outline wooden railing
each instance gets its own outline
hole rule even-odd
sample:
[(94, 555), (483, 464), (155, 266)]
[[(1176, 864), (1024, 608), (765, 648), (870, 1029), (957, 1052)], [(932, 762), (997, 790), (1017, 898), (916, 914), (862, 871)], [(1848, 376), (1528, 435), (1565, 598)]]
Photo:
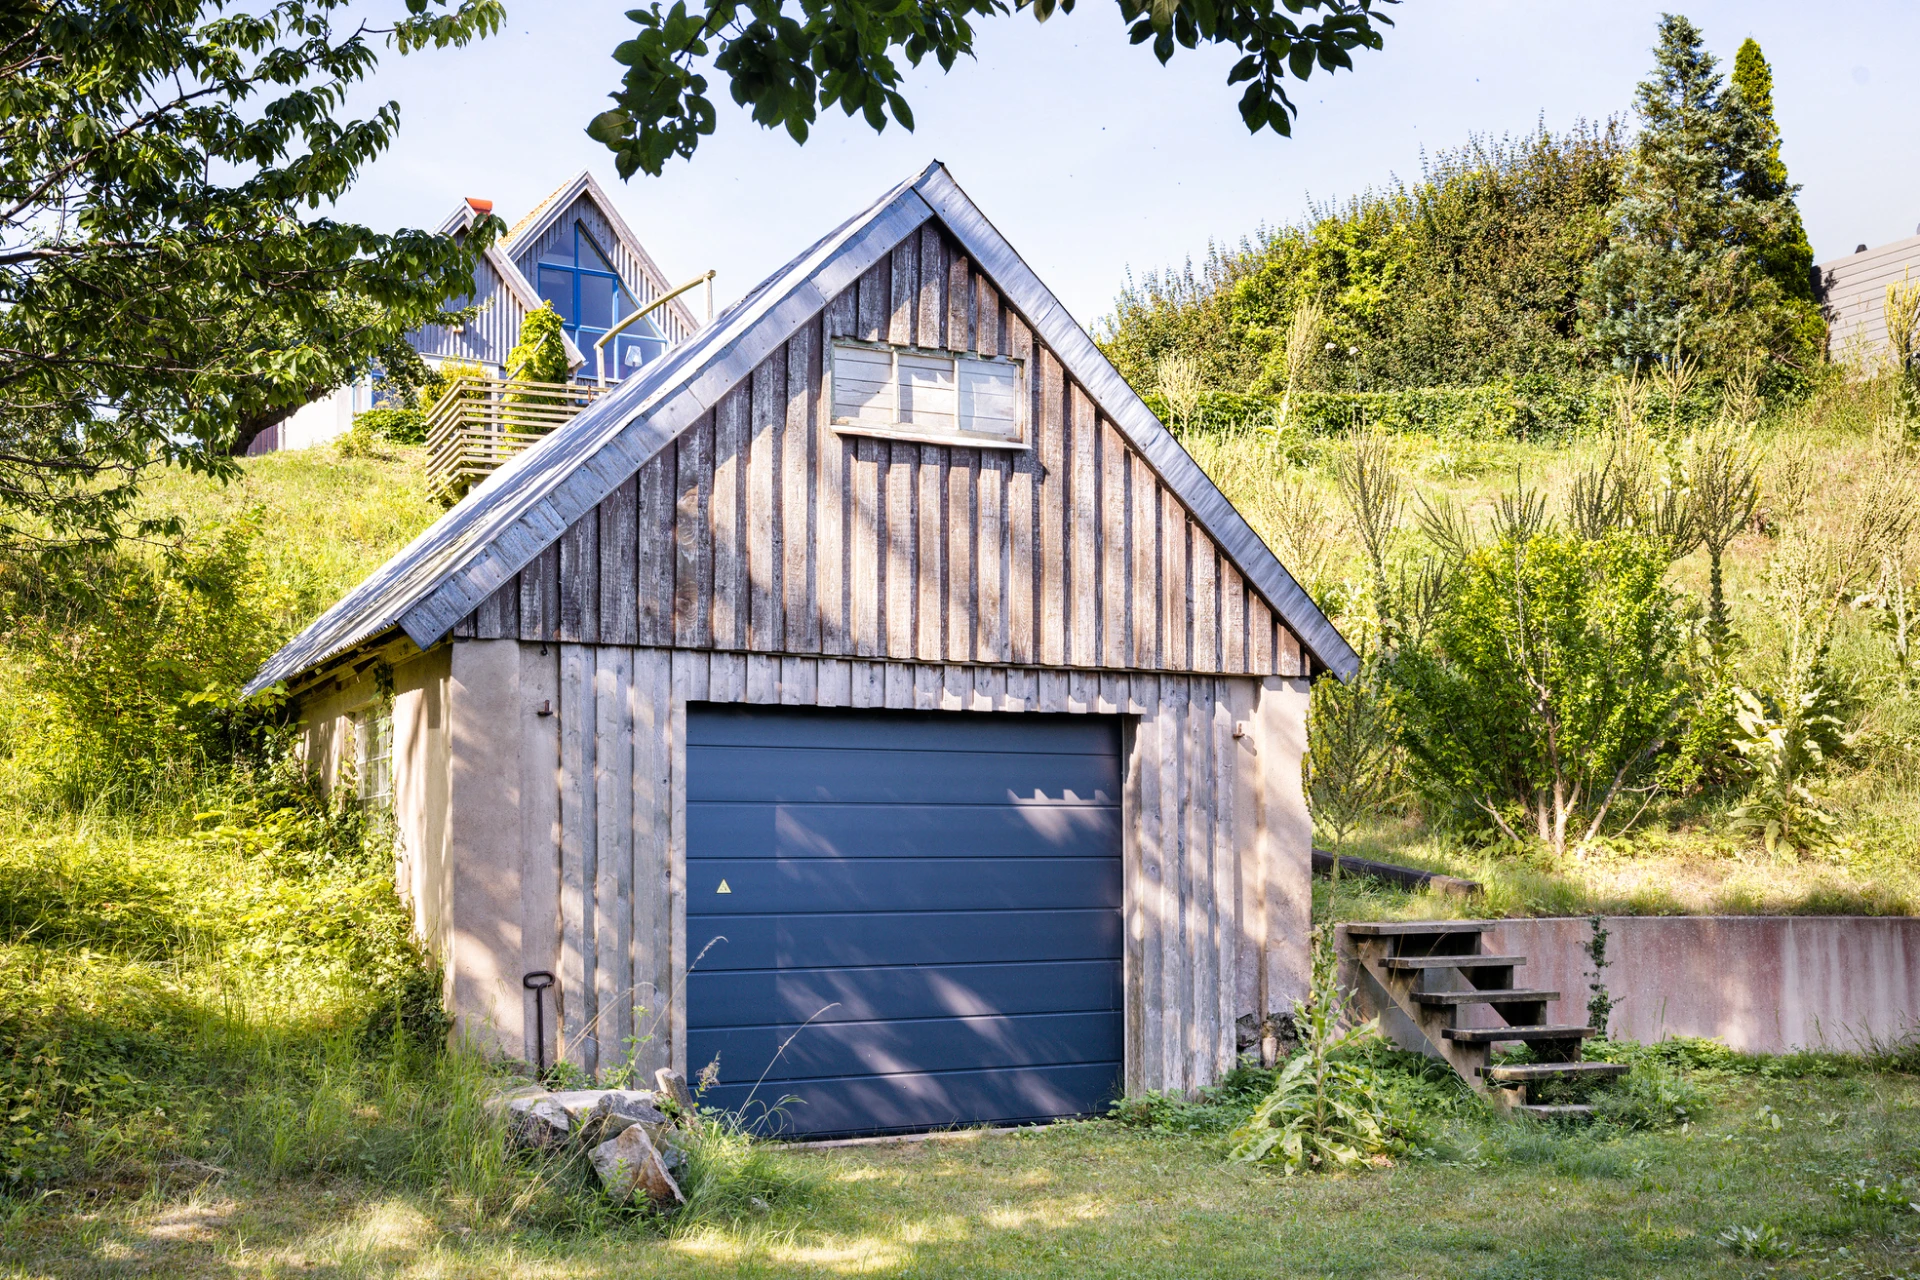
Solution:
[(445, 501), (458, 501), (471, 487), (510, 458), (573, 418), (603, 391), (590, 386), (466, 376), (456, 380), (433, 407), (427, 419), (428, 478), (431, 489)]

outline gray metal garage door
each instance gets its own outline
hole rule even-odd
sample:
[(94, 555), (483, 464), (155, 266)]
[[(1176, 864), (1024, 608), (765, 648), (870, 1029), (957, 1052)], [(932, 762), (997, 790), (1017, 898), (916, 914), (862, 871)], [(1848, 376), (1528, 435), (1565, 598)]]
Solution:
[(1122, 1054), (1122, 951), (1118, 723), (1094, 717), (828, 712), (693, 707), (688, 714), (687, 788), (688, 949), (687, 1011), (689, 1069), (717, 1061), (720, 1082), (705, 1099), (789, 1134), (830, 1135), (1039, 1120), (1102, 1111), (1119, 1086)]

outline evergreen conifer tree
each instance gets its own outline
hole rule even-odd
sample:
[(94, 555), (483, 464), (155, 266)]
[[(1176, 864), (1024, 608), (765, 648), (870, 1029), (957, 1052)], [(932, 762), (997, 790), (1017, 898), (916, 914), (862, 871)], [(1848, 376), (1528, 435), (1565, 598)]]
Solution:
[(1748, 36), (1736, 53), (1732, 82), (1750, 112), (1770, 136), (1765, 145), (1765, 163), (1745, 172), (1743, 190), (1749, 197), (1764, 201), (1784, 200), (1780, 221), (1769, 241), (1758, 249), (1766, 270), (1786, 297), (1799, 303), (1808, 342), (1816, 347), (1824, 343), (1825, 323), (1818, 306), (1815, 289), (1813, 252), (1794, 199), (1799, 187), (1789, 182), (1787, 169), (1781, 158), (1781, 138), (1774, 112), (1772, 71), (1757, 41)]
[(1594, 349), (1623, 368), (1671, 359), (1677, 349), (1722, 373), (1759, 356), (1786, 368), (1804, 368), (1819, 352), (1808, 348), (1804, 309), (1769, 272), (1765, 253), (1797, 219), (1791, 187), (1756, 185), (1777, 155), (1777, 134), (1740, 92), (1728, 90), (1698, 28), (1682, 15), (1662, 18), (1655, 73), (1637, 88), (1636, 111), (1642, 125), (1612, 215), (1612, 242), (1590, 269), (1582, 297), (1584, 328)]

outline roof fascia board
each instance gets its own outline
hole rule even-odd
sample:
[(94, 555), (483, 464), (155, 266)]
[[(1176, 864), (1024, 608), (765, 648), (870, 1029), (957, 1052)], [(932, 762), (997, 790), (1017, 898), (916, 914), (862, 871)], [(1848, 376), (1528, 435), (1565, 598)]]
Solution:
[(1112, 417), (1118, 429), (1243, 572), (1250, 583), (1300, 639), (1314, 659), (1346, 681), (1358, 671), (1358, 656), (1290, 573), (1100, 351), (1090, 337), (952, 178), (938, 161), (925, 172), (914, 188), (1025, 318), (1068, 371)]
[[(538, 555), (570, 525), (692, 425), (840, 291), (852, 284), (933, 213), (926, 203), (908, 187), (896, 193), (885, 208), (787, 273), (794, 281), (782, 296), (724, 318), (701, 339), (696, 365), (688, 377), (624, 410), (622, 421), (607, 440), (561, 472), (545, 493), (503, 525), (473, 530), (473, 535), (486, 549), (449, 574), (431, 592), (402, 611), (399, 625), (425, 649)], [(484, 482), (487, 487), (510, 480), (510, 473), (532, 465), (536, 454), (530, 449)], [(556, 468), (568, 454), (549, 454), (548, 467)]]

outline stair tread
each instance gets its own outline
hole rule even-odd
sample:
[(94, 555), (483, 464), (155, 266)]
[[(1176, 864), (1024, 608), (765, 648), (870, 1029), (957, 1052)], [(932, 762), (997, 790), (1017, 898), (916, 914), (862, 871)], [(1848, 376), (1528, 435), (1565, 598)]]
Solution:
[(1483, 1003), (1535, 1003), (1559, 1000), (1561, 995), (1558, 991), (1512, 988), (1501, 988), (1438, 992), (1414, 992), (1411, 999), (1425, 1005), (1453, 1005)]
[(1375, 922), (1353, 923), (1343, 926), (1352, 937), (1396, 937), (1412, 935), (1431, 935), (1455, 933), (1482, 933), (1493, 927), (1494, 921), (1431, 921), (1427, 922)]
[(1578, 1076), (1618, 1076), (1627, 1074), (1630, 1070), (1629, 1065), (1603, 1062), (1570, 1062), (1566, 1063), (1534, 1063), (1484, 1067), (1480, 1069), (1483, 1077), (1492, 1081), (1517, 1082)]
[(1520, 1041), (1584, 1038), (1598, 1034), (1592, 1027), (1582, 1024), (1536, 1024), (1486, 1028), (1443, 1028), (1442, 1038), (1468, 1044), (1488, 1044), (1507, 1040)]
[(1385, 967), (1392, 970), (1422, 970), (1448, 967), (1461, 968), (1518, 966), (1526, 964), (1526, 956), (1486, 955), (1450, 956), (1391, 957), (1384, 961)]

